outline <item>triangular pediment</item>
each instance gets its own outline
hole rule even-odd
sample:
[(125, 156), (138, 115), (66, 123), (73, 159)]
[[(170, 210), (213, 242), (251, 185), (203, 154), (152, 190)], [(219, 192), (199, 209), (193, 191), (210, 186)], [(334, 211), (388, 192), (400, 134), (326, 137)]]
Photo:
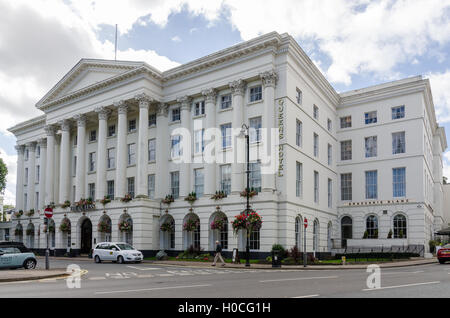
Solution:
[(145, 63), (139, 62), (117, 61), (86, 59), (82, 59), (35, 105), (39, 108), (43, 105), (59, 99), (98, 83), (103, 82), (112, 78), (119, 76), (124, 73), (134, 70), (142, 66)]

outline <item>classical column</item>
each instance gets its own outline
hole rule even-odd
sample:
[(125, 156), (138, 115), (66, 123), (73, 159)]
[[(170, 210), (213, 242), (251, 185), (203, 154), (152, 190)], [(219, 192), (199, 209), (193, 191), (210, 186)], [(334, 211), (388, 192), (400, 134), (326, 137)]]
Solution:
[(70, 122), (67, 118), (58, 122), (61, 126), (61, 137), (60, 160), (60, 164), (59, 201), (61, 204), (68, 200), (69, 200), (69, 186), (70, 164)]
[(128, 106), (125, 101), (114, 102), (114, 106), (118, 108), (118, 124), (117, 145), (116, 149), (117, 163), (116, 168), (115, 191), (115, 198), (123, 198), (127, 192), (126, 185), (126, 179), (127, 157), (127, 145), (126, 141), (127, 137), (127, 118)]
[[(190, 167), (191, 167), (189, 163), (183, 162), (179, 164), (180, 170), (179, 168), (180, 174), (180, 196), (183, 197), (187, 196), (191, 191), (191, 172)], [(191, 133), (191, 109), (192, 99), (187, 96), (177, 98), (177, 102), (181, 104), (181, 119), (182, 127), (186, 129)], [(188, 151), (192, 148), (186, 149), (184, 147), (184, 140), (182, 141), (183, 149), (183, 155), (186, 152), (190, 153), (192, 151)], [(191, 145), (188, 146), (191, 147)]]
[[(217, 93), (214, 88), (210, 88), (202, 91), (202, 95), (205, 96), (206, 124), (206, 129), (213, 128), (219, 128), (216, 125), (216, 99)], [(214, 194), (216, 190), (216, 163), (204, 163), (204, 194), (209, 195)], [(215, 152), (219, 151), (219, 149), (215, 149)]]
[(24, 206), (24, 201), (23, 203), (24, 197), (24, 153), (25, 147), (22, 145), (16, 145), (15, 148), (18, 154), (17, 165), (17, 173), (16, 194), (16, 209), (19, 210), (23, 210)]
[(28, 191), (27, 200), (27, 206), (28, 210), (34, 209), (35, 203), (35, 183), (36, 181), (35, 176), (36, 172), (35, 165), (36, 159), (35, 161), (36, 155), (36, 142), (31, 142), (27, 144), (27, 148), (29, 149), (29, 161), (28, 178), (27, 193)]
[(137, 100), (139, 105), (139, 127), (138, 136), (137, 159), (137, 172), (136, 176), (137, 182), (137, 186), (136, 197), (142, 197), (147, 198), (148, 196), (148, 130), (149, 106), (152, 99), (146, 93), (142, 93), (135, 96), (135, 100)]
[(75, 196), (75, 200), (80, 200), (81, 198), (85, 198), (85, 180), (86, 172), (85, 168), (86, 164), (86, 116), (82, 114), (79, 114), (74, 117), (77, 123), (77, 148), (76, 152), (77, 154), (76, 167)]
[(54, 202), (54, 181), (55, 147), (55, 127), (52, 125), (46, 125), (45, 129), (47, 136), (47, 154), (45, 182), (45, 205), (49, 205), (50, 203)]
[[(266, 139), (264, 142), (264, 146), (266, 149), (266, 154), (273, 158), (274, 153), (272, 152), (271, 137), (271, 131), (274, 127), (275, 117), (275, 88), (278, 77), (275, 71), (271, 70), (272, 71), (267, 71), (260, 74), (260, 77), (262, 81), (264, 91), (263, 95), (264, 103), (264, 112), (262, 128), (266, 128)], [(275, 189), (275, 174), (261, 174), (262, 184), (262, 190), (266, 190), (270, 191)]]
[(159, 103), (157, 111), (157, 120), (156, 157), (156, 161), (158, 169), (156, 170), (155, 183), (155, 199), (163, 199), (169, 192), (169, 185), (168, 181), (169, 179), (168, 162), (169, 152), (168, 148), (170, 140), (169, 138), (168, 123), (168, 105), (163, 103)]
[(39, 191), (39, 204), (38, 209), (42, 210), (42, 208), (45, 204), (46, 179), (46, 174), (47, 152), (47, 142), (46, 138), (43, 138), (39, 140), (39, 145), (41, 150), (40, 155), (40, 170)]
[(95, 200), (102, 200), (106, 195), (106, 170), (107, 154), (106, 156), (107, 148), (107, 122), (110, 111), (104, 107), (100, 107), (95, 110), (98, 114), (99, 123), (98, 138), (97, 162), (96, 181), (96, 190), (95, 192), (96, 196)]
[[(244, 99), (246, 83), (241, 79), (228, 83), (232, 93), (233, 118), (232, 123), (232, 129), (240, 129), (244, 123)], [(234, 162), (232, 165), (232, 169), (231, 190), (233, 194), (237, 194), (245, 188), (243, 182), (245, 174), (244, 173), (244, 163), (242, 163), (245, 158), (245, 152), (246, 150), (244, 142), (238, 143), (238, 138), (233, 138), (233, 140), (236, 141), (234, 148)]]

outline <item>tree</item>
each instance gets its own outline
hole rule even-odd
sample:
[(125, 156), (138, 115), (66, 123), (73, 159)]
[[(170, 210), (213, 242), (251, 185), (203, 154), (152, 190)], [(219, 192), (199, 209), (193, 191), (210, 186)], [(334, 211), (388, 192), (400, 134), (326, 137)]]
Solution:
[(7, 167), (2, 158), (0, 158), (0, 193), (4, 193), (4, 192), (6, 188), (6, 179), (8, 172), (8, 171)]

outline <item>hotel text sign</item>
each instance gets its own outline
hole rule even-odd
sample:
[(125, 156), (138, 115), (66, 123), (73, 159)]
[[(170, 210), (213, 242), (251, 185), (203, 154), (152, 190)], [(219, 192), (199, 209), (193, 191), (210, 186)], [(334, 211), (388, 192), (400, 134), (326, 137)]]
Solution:
[(278, 119), (279, 141), (279, 145), (278, 150), (279, 154), (278, 175), (278, 177), (283, 177), (284, 175), (284, 144), (283, 146), (282, 141), (284, 138), (284, 113), (285, 111), (284, 100), (280, 99), (278, 102)]

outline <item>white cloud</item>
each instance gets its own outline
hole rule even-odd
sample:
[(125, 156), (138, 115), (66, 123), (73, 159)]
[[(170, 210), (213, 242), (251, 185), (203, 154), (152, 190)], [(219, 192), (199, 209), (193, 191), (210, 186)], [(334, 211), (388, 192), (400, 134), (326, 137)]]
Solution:
[(437, 120), (440, 124), (449, 123), (450, 121), (450, 68), (444, 72), (440, 73), (430, 73), (426, 76), (429, 78), (432, 91), (436, 114)]
[(15, 205), (16, 180), (17, 164), (17, 155), (9, 155), (0, 147), (0, 157), (4, 162), (8, 168), (7, 183), (6, 189), (4, 195), (4, 204), (8, 204)]
[(182, 41), (180, 37), (178, 35), (173, 37), (170, 39), (174, 42), (181, 42)]

